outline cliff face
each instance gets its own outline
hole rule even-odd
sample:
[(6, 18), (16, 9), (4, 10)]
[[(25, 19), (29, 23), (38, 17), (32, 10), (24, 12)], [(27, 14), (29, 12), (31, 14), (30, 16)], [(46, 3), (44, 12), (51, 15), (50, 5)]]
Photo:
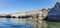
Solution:
[(46, 20), (51, 21), (60, 21), (60, 2), (57, 2), (54, 7), (55, 8), (51, 8), (53, 9), (48, 13), (48, 19)]
[(48, 15), (48, 16), (53, 15), (60, 15), (60, 2), (57, 2), (54, 7), (55, 8), (52, 8)]
[[(38, 15), (38, 17), (40, 17), (40, 19), (43, 19), (48, 16), (47, 15), (50, 10), (47, 9), (44, 9), (44, 10), (35, 10), (35, 11), (29, 11), (29, 12), (20, 12), (20, 13), (6, 14), (5, 16), (4, 14), (0, 15), (0, 18), (1, 16), (7, 17), (7, 18), (10, 18), (12, 17), (15, 18), (15, 17), (18, 18), (18, 17), (23, 17), (23, 18), (26, 18), (26, 17), (29, 18), (29, 17), (37, 16)], [(28, 16), (28, 17), (27, 17)]]
[[(42, 19), (46, 17), (49, 11), (50, 10), (46, 9), (44, 10), (38, 10), (27, 12), (25, 12), (21, 13), (23, 12), (20, 13), (10, 14), (11, 17), (15, 16), (16, 17), (20, 17), (18, 16), (22, 17), (30, 16), (30, 17), (37, 16), (38, 14), (38, 18), (40, 15), (40, 19)], [(43, 16), (43, 17), (42, 18), (42, 16)], [(27, 18), (28, 18), (29, 17), (27, 17)]]

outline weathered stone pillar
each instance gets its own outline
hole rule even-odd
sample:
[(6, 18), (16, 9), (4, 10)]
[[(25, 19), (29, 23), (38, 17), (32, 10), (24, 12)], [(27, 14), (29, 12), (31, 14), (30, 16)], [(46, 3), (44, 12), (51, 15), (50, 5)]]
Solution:
[(37, 28), (42, 28), (42, 17), (41, 16), (42, 12), (41, 12), (37, 14), (37, 18), (38, 16), (37, 21)]
[(37, 19), (38, 23), (37, 24), (38, 28), (47, 28), (47, 24), (45, 20), (44, 22), (43, 19), (48, 15), (44, 15), (46, 14), (42, 12), (41, 14), (40, 12)]

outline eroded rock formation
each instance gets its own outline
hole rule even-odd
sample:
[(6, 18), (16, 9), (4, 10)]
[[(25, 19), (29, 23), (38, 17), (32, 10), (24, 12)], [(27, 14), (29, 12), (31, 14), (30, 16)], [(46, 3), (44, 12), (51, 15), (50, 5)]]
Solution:
[(48, 14), (48, 19), (46, 20), (51, 21), (60, 21), (60, 2), (57, 2), (55, 5)]

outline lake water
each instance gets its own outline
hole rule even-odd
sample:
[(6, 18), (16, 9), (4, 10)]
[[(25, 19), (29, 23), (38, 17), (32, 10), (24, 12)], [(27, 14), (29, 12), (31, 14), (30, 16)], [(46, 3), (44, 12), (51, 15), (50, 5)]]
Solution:
[(48, 28), (60, 28), (60, 22), (52, 22), (48, 21), (47, 24), (48, 24)]
[[(0, 28), (34, 28), (34, 25), (32, 24), (35, 24), (32, 20), (21, 19), (17, 18), (0, 18)], [(42, 23), (47, 23), (47, 27), (48, 28), (60, 28), (60, 22), (54, 22), (46, 21)], [(42, 25), (45, 26), (46, 24)], [(36, 26), (37, 26), (38, 25), (36, 25)], [(44, 28), (45, 28), (45, 27), (44, 26)]]
[[(33, 25), (27, 24), (26, 23), (25, 19), (22, 20), (22, 19), (19, 20), (18, 18), (0, 18), (0, 28), (34, 28)], [(20, 21), (20, 24), (19, 22)]]

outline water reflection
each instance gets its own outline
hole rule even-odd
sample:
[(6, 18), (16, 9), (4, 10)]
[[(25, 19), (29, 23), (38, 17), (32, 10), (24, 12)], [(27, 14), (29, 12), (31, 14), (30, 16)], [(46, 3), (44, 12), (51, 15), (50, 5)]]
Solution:
[[(38, 26), (40, 25), (41, 26), (40, 28), (42, 27), (42, 28), (60, 28), (60, 22), (50, 22), (50, 21), (42, 21), (42, 24), (40, 24), (36, 22), (37, 20), (34, 19), (28, 19), (27, 17), (26, 19), (22, 19), (22, 18), (0, 18), (0, 28), (37, 28), (37, 27), (39, 28)], [(37, 24), (39, 25), (37, 26)], [(40, 22), (41, 23), (41, 22)], [(42, 26), (41, 25), (42, 25)]]
[[(25, 19), (13, 18), (0, 18), (0, 28), (34, 28), (33, 25), (29, 24), (28, 23), (27, 25), (27, 20)], [(30, 21), (28, 21), (28, 22), (32, 22)]]

